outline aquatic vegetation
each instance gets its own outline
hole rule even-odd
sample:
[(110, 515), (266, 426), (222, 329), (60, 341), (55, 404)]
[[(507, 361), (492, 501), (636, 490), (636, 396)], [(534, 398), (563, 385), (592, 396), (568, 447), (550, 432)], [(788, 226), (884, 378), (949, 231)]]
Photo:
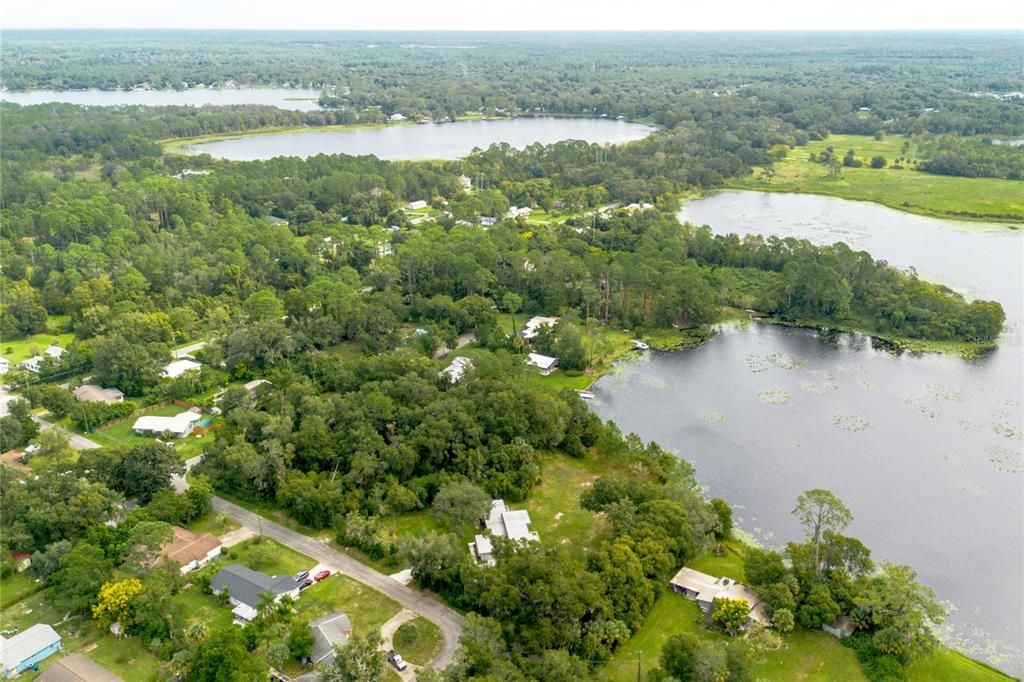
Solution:
[(780, 405), (788, 403), (791, 399), (791, 394), (787, 391), (780, 389), (774, 389), (770, 390), (762, 391), (757, 395), (763, 403), (771, 405)]
[(852, 415), (836, 415), (833, 422), (835, 426), (847, 431), (854, 432), (865, 430), (872, 425), (868, 420)]
[(807, 363), (807, 359), (793, 354), (782, 352), (775, 352), (766, 357), (766, 361), (776, 367), (783, 369), (799, 369), (805, 367)]
[(1002, 445), (996, 445), (985, 448), (989, 456), (989, 461), (996, 470), (1008, 473), (1024, 473), (1024, 453), (1014, 450)]
[(725, 422), (725, 417), (723, 414), (709, 410), (702, 410), (700, 414), (703, 419), (709, 424), (714, 425), (720, 425)]

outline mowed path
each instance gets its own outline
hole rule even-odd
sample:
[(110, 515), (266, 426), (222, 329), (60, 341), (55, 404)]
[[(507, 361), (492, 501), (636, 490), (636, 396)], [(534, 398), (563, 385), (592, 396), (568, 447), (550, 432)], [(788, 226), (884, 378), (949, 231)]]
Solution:
[(441, 653), (428, 667), (443, 668), (452, 664), (462, 630), (464, 619), (461, 615), (430, 597), (411, 589), (344, 554), (332, 548), (322, 541), (292, 530), (216, 496), (213, 500), (213, 507), (218, 513), (226, 514), (248, 529), (259, 532), (294, 550), (310, 557), (333, 570), (348, 576), (396, 600), (406, 608), (434, 622), (441, 630), (443, 637)]

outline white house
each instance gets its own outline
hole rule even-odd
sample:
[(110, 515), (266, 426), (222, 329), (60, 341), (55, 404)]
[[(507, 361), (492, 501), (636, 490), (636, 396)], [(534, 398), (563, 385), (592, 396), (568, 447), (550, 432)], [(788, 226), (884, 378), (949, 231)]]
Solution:
[(756, 622), (766, 625), (770, 624), (770, 619), (757, 593), (751, 588), (726, 577), (717, 578), (683, 566), (670, 581), (671, 589), (695, 601), (705, 614), (711, 612), (715, 600), (724, 598), (746, 601), (750, 607), (747, 623)]
[(393, 113), (389, 118), (390, 121), (399, 122), (407, 120), (406, 116), (400, 113)]
[(166, 378), (176, 378), (187, 372), (199, 370), (202, 364), (190, 359), (176, 359), (166, 365), (161, 372), (160, 376)]
[(407, 203), (405, 206), (405, 210), (416, 210), (423, 209), (427, 207), (427, 202), (424, 200), (418, 200)]
[(169, 433), (178, 438), (188, 435), (203, 417), (199, 412), (188, 410), (172, 417), (149, 415), (145, 415), (137, 419), (133, 426), (134, 432), (139, 435), (158, 435)]
[(525, 341), (530, 341), (536, 337), (542, 327), (547, 326), (553, 326), (559, 321), (559, 317), (534, 316), (527, 321), (523, 330), (520, 334)]
[(545, 376), (549, 375), (557, 369), (558, 359), (553, 357), (537, 353), (529, 353), (527, 357), (527, 364), (540, 368), (540, 373)]
[(448, 378), (449, 383), (454, 384), (459, 382), (464, 376), (467, 371), (473, 367), (471, 359), (467, 357), (460, 356), (453, 359), (450, 365), (439, 372), (439, 376)]
[(34, 356), (20, 363), (20, 367), (25, 370), (35, 373), (39, 372), (42, 364), (45, 359), (50, 358), (58, 359), (64, 355), (67, 351), (65, 349), (55, 345), (50, 345), (44, 350), (43, 354)]
[(847, 616), (843, 615), (838, 617), (832, 622), (822, 624), (822, 630), (840, 639), (853, 635), (855, 628), (854, 622)]
[(491, 502), (491, 507), (488, 517), (482, 520), (483, 525), (490, 535), (479, 534), (475, 536), (474, 541), (469, 545), (471, 553), (478, 562), (490, 565), (494, 564), (492, 537), (505, 537), (521, 544), (539, 540), (539, 534), (530, 530), (531, 520), (527, 510), (510, 510), (502, 499), (496, 499)]
[(10, 368), (10, 364), (8, 358), (0, 358), (0, 375), (8, 373)]
[(457, 178), (462, 190), (467, 193), (470, 193), (472, 190), (472, 182), (470, 178), (465, 175), (461, 175)]

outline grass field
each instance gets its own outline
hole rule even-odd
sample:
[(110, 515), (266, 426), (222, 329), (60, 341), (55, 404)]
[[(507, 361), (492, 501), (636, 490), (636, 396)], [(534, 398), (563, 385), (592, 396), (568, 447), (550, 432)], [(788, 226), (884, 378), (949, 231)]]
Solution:
[[(728, 187), (764, 191), (803, 192), (831, 195), (849, 199), (872, 201), (894, 208), (924, 215), (955, 219), (1024, 222), (1024, 182), (986, 178), (966, 178), (928, 174), (905, 167), (901, 170), (892, 168), (872, 169), (867, 163), (873, 155), (882, 155), (890, 164), (899, 156), (917, 158), (913, 144), (906, 154), (901, 149), (906, 137), (892, 136), (879, 141), (868, 136), (833, 135), (822, 141), (814, 141), (790, 151), (786, 159), (773, 165), (775, 177), (767, 183), (757, 167), (751, 176), (728, 181)], [(839, 179), (831, 180), (826, 165), (808, 161), (809, 153), (821, 153), (831, 145), (840, 157), (853, 148), (856, 158), (865, 161), (865, 168), (842, 168)]]
[(17, 339), (6, 338), (0, 341), (0, 349), (2, 356), (8, 360), (12, 370), (21, 362), (29, 358), (42, 353), (45, 348), (54, 343), (65, 349), (76, 336), (70, 332), (59, 331), (51, 320), (49, 329), (45, 332)]
[(560, 454), (544, 456), (542, 464), (542, 482), (525, 501), (512, 506), (527, 509), (533, 522), (532, 529), (539, 534), (544, 545), (563, 544), (573, 551), (581, 555), (601, 536), (610, 530), (607, 520), (579, 507), (580, 495), (598, 476), (612, 472), (614, 468), (609, 462), (591, 457), (584, 459), (572, 459)]
[(394, 648), (407, 661), (415, 665), (424, 665), (432, 661), (440, 654), (442, 643), (442, 634), (437, 625), (422, 617), (418, 617), (401, 625), (394, 634), (393, 643)]
[(42, 586), (31, 578), (26, 572), (19, 572), (0, 580), (0, 610), (23, 599), (34, 592), (38, 591)]

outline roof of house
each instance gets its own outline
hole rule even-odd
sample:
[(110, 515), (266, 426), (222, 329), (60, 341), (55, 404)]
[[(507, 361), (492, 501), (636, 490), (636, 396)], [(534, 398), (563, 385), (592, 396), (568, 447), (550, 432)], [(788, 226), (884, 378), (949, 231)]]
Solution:
[(124, 393), (115, 388), (103, 388), (100, 386), (92, 384), (84, 384), (73, 390), (74, 396), (80, 401), (90, 401), (110, 403), (116, 402), (124, 398)]
[(0, 365), (9, 365), (9, 361), (7, 358), (1, 357), (0, 358)]
[(555, 366), (558, 362), (557, 358), (552, 357), (537, 353), (529, 353), (527, 362), (531, 365), (538, 367), (543, 370), (549, 369)]
[(74, 654), (69, 656), (58, 659), (40, 675), (36, 678), (37, 682), (124, 682), (123, 678), (116, 675), (83, 654)]
[(345, 613), (337, 612), (311, 622), (310, 626), (314, 637), (314, 644), (311, 656), (311, 660), (315, 663), (332, 660), (334, 653), (334, 647), (343, 645), (348, 641), (352, 628), (351, 621)]
[(460, 356), (453, 359), (451, 363), (438, 374), (442, 376), (447, 376), (450, 382), (455, 383), (461, 380), (467, 370), (473, 367), (472, 361), (469, 357)]
[(201, 368), (201, 364), (191, 359), (184, 358), (175, 360), (167, 364), (161, 372), (161, 376), (171, 378), (175, 378), (189, 371), (197, 370)]
[(248, 382), (243, 385), (246, 390), (251, 392), (263, 385), (271, 383), (265, 379), (257, 379)]
[(156, 433), (167, 431), (175, 433), (183, 433), (187, 431), (202, 418), (201, 414), (188, 410), (172, 417), (149, 415), (140, 416), (133, 425), (133, 430), (140, 431), (148, 431)]
[(526, 322), (525, 328), (521, 334), (523, 338), (528, 340), (534, 338), (537, 334), (542, 326), (554, 326), (560, 318), (554, 317), (535, 316)]
[(474, 543), (477, 555), (491, 554), (493, 551), (493, 544), (488, 536), (477, 534), (474, 539)]
[(276, 595), (287, 593), (297, 589), (298, 583), (290, 576), (268, 576), (239, 564), (235, 564), (226, 567), (217, 572), (211, 580), (211, 586), (215, 592), (220, 592), (226, 588), (230, 597), (251, 607), (257, 607), (261, 604), (260, 593), (267, 591), (272, 592)]
[(517, 541), (532, 540), (539, 540), (539, 535), (529, 530), (531, 522), (528, 511), (524, 510), (509, 510), (502, 499), (492, 500), (490, 513), (485, 523), (486, 527), (491, 531), (492, 535), (506, 537)]
[(178, 562), (183, 565), (205, 558), (209, 552), (221, 546), (221, 540), (209, 533), (198, 535), (177, 526), (173, 526), (174, 539), (169, 543), (161, 548), (160, 555), (166, 559)]
[(60, 346), (50, 345), (44, 350), (44, 354), (51, 357), (58, 358), (64, 355), (68, 351)]
[(60, 635), (48, 624), (36, 624), (10, 638), (0, 637), (0, 669), (9, 669), (14, 667), (52, 645), (61, 641)]
[(769, 621), (768, 617), (760, 598), (752, 588), (725, 577), (717, 578), (683, 566), (670, 581), (671, 584), (697, 593), (696, 599), (705, 602), (712, 602), (718, 598), (739, 599), (746, 601), (750, 607), (750, 618), (756, 621), (764, 623)]

